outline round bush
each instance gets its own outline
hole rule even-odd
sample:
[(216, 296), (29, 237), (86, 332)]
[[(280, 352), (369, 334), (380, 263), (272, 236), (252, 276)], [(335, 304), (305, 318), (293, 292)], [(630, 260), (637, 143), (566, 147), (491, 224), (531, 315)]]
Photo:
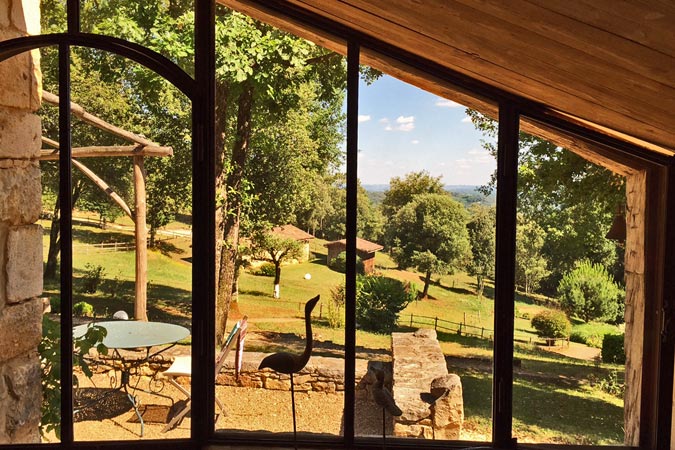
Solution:
[(531, 323), (540, 337), (549, 338), (566, 338), (570, 336), (571, 328), (571, 324), (564, 312), (557, 310), (545, 310), (538, 313), (532, 318)]
[(73, 314), (77, 316), (92, 317), (94, 310), (92, 305), (86, 302), (82, 301), (73, 305)]
[[(329, 267), (334, 270), (341, 273), (346, 273), (346, 252), (341, 252), (334, 258), (330, 261)], [(363, 262), (360, 257), (357, 256), (356, 264), (356, 268), (357, 274), (364, 274), (364, 267)]]
[(377, 275), (370, 276), (358, 276), (357, 281), (356, 306), (356, 319), (361, 329), (378, 333), (389, 333), (395, 328), (399, 312), (405, 308), (417, 295), (417, 291), (414, 286), (395, 279)]
[(275, 275), (275, 267), (273, 263), (266, 262), (256, 269), (253, 272), (254, 275), (270, 277), (274, 277)]
[(612, 278), (605, 267), (583, 260), (575, 269), (564, 275), (558, 287), (558, 295), (562, 309), (571, 317), (575, 315), (587, 322), (595, 320), (616, 322), (623, 314), (623, 308), (625, 293)]

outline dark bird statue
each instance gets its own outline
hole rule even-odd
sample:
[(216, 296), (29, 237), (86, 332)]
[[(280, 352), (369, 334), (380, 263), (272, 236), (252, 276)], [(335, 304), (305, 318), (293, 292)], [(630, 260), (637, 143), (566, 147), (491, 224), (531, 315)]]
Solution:
[(403, 412), (395, 403), (392, 393), (384, 386), (384, 370), (371, 368), (376, 377), (376, 381), (373, 386), (372, 391), (373, 398), (376, 404), (382, 408), (382, 441), (383, 449), (386, 449), (385, 415), (385, 411), (394, 416), (401, 416)]
[(377, 380), (373, 387), (372, 393), (376, 404), (388, 412), (393, 416), (398, 416), (402, 415), (402, 410), (397, 406), (391, 393), (388, 389), (384, 387), (384, 371), (380, 369), (371, 369), (375, 374)]
[(312, 339), (312, 333), (310, 316), (312, 311), (321, 297), (318, 295), (306, 302), (305, 309), (306, 341), (305, 348), (302, 354), (298, 355), (285, 352), (280, 352), (269, 355), (262, 360), (259, 366), (259, 370), (265, 368), (270, 368), (278, 372), (291, 375), (298, 372), (303, 369), (309, 360), (313, 346)]
[(305, 367), (310, 358), (313, 345), (312, 340), (311, 313), (314, 308), (320, 299), (319, 295), (306, 302), (305, 309), (306, 341), (304, 352), (299, 355), (286, 352), (280, 352), (269, 355), (262, 360), (259, 366), (259, 370), (265, 368), (270, 368), (278, 372), (290, 375), (293, 422), (294, 442), (297, 450), (297, 442), (296, 419), (294, 393), (293, 374), (297, 373)]

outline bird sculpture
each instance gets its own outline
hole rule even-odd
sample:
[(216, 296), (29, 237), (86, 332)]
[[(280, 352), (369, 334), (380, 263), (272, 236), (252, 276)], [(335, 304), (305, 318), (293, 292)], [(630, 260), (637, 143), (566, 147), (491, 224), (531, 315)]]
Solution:
[(401, 416), (403, 412), (396, 404), (392, 394), (384, 385), (384, 371), (380, 369), (371, 369), (374, 373), (376, 377), (376, 381), (373, 386), (372, 391), (373, 398), (376, 404), (382, 408), (382, 427), (383, 449), (386, 448), (385, 417), (385, 412), (387, 412), (393, 416)]
[(314, 308), (320, 299), (319, 294), (305, 303), (305, 311), (306, 342), (304, 352), (299, 355), (286, 352), (279, 352), (266, 356), (261, 362), (258, 369), (269, 368), (280, 373), (288, 374), (290, 378), (292, 406), (294, 440), (297, 450), (297, 441), (296, 420), (294, 391), (293, 374), (302, 370), (306, 365), (310, 358), (313, 345), (312, 340), (311, 313)]

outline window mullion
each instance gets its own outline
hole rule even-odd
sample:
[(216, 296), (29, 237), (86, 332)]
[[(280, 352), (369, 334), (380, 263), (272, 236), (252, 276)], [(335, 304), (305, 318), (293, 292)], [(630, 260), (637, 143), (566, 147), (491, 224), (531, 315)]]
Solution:
[(357, 170), (358, 148), (358, 92), (360, 47), (358, 43), (350, 41), (348, 45), (347, 62), (347, 116), (346, 165), (347, 178), (346, 195), (346, 264), (345, 291), (346, 299), (345, 312), (346, 316), (345, 337), (344, 401), (344, 432), (345, 446), (349, 448), (353, 447), (354, 437), (355, 379), (355, 345), (356, 341), (355, 326), (356, 265), (357, 209), (357, 200), (358, 174)]
[(60, 265), (61, 329), (61, 439), (62, 443), (70, 443), (74, 441), (73, 422), (73, 389), (72, 374), (73, 368), (72, 303), (72, 185), (71, 152), (72, 145), (71, 134), (70, 81), (70, 45), (62, 42), (59, 46), (59, 185), (60, 217), (59, 221), (60, 233)]
[(499, 110), (497, 171), (497, 217), (494, 326), (495, 334), (493, 378), (493, 443), (500, 448), (513, 448), (512, 429), (513, 352), (514, 320), (515, 264), (515, 235), (516, 231), (517, 181), (519, 130), (519, 117), (515, 106), (509, 103), (501, 103)]
[(194, 137), (192, 150), (193, 180), (193, 271), (192, 367), (191, 387), (195, 406), (192, 410), (191, 435), (193, 441), (203, 445), (215, 432), (214, 414), (215, 404), (215, 324), (216, 298), (215, 273), (216, 267), (215, 214), (216, 208), (215, 157), (215, 6), (211, 0), (197, 0), (195, 4), (195, 55), (196, 99), (192, 97), (192, 133)]

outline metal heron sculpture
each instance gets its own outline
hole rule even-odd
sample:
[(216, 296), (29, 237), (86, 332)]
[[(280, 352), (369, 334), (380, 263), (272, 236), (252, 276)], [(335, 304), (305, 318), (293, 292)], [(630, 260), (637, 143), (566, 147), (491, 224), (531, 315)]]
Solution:
[(309, 360), (313, 346), (312, 339), (311, 319), (310, 315), (320, 298), (318, 295), (305, 303), (305, 311), (306, 341), (304, 352), (299, 355), (286, 352), (280, 352), (269, 355), (262, 360), (259, 366), (259, 370), (266, 368), (270, 368), (278, 372), (290, 375), (291, 394), (292, 400), (293, 430), (294, 441), (297, 449), (297, 440), (296, 417), (294, 391), (293, 374), (298, 372), (304, 368)]
[(389, 412), (393, 416), (402, 416), (402, 411), (396, 404), (392, 394), (384, 385), (384, 371), (380, 369), (370, 369), (375, 373), (376, 381), (373, 386), (372, 393), (375, 403), (382, 408), (382, 427), (383, 449), (386, 448), (385, 417), (385, 412)]

